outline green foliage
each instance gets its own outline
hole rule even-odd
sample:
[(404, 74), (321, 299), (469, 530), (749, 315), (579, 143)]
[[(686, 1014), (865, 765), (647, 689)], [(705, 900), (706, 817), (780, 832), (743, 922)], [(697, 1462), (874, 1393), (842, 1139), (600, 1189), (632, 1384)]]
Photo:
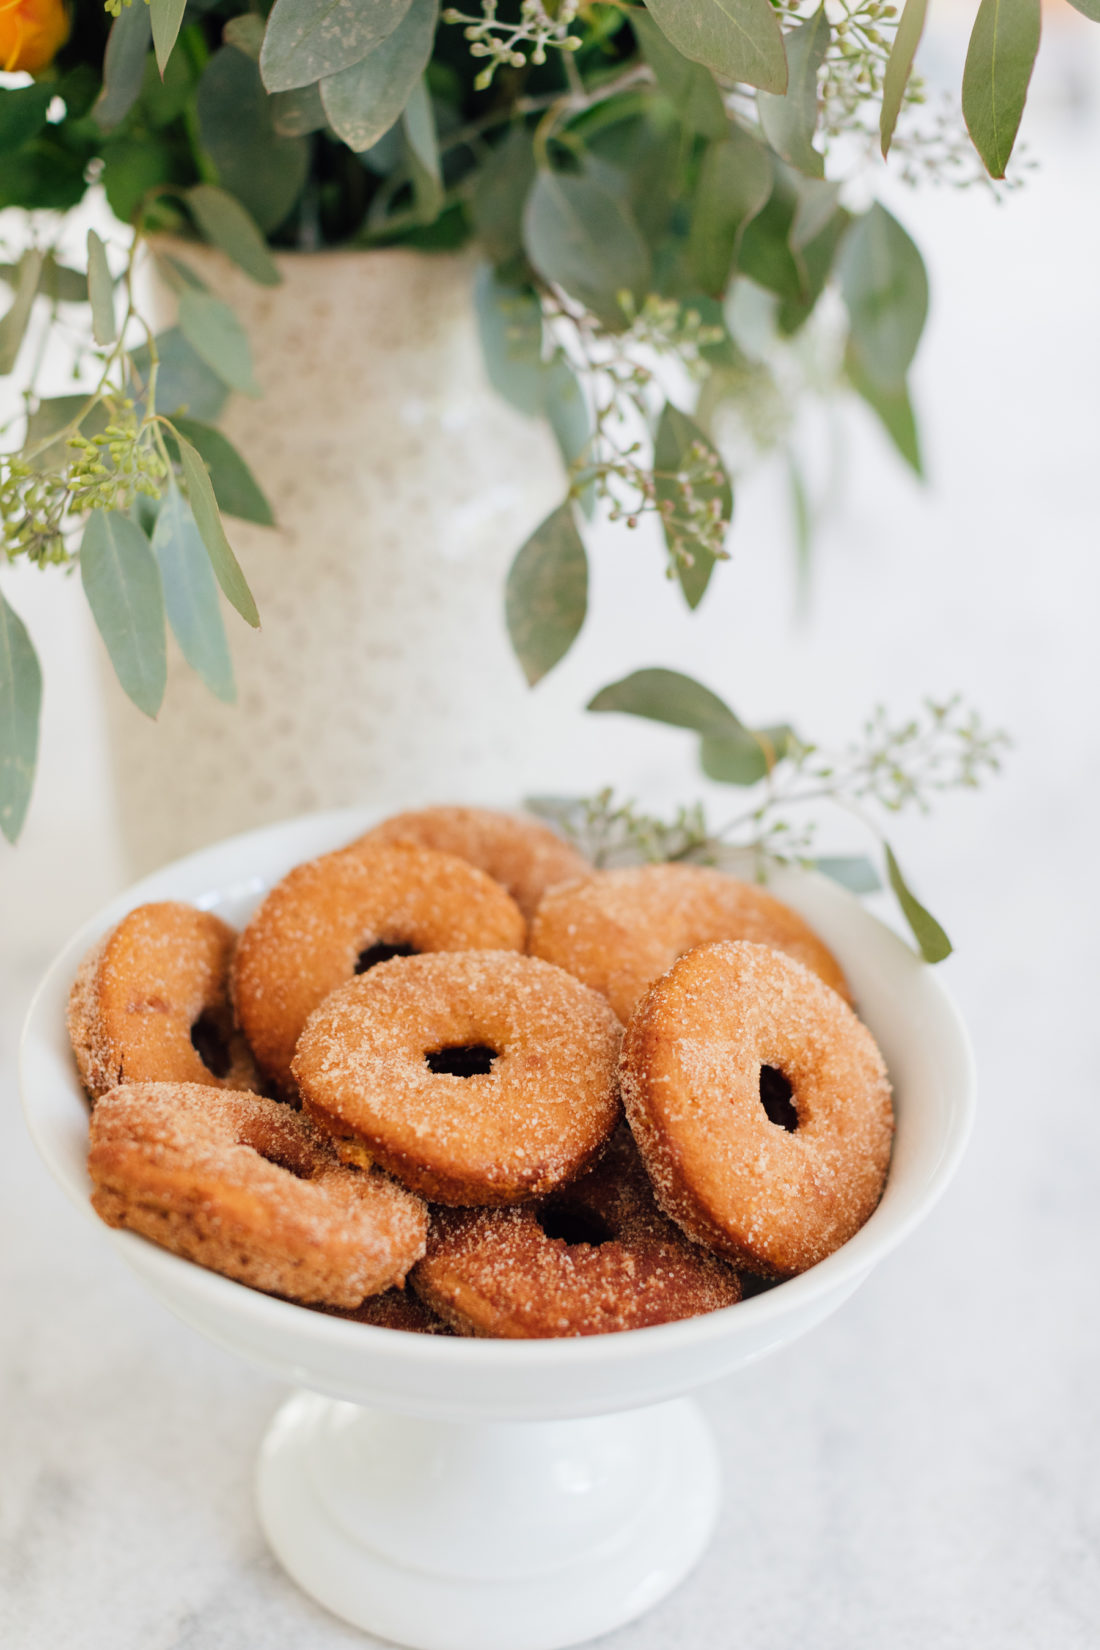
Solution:
[(724, 537), (733, 513), (733, 494), (730, 480), (714, 447), (697, 423), (669, 402), (660, 414), (654, 447), (654, 468), (657, 504), (670, 559), (690, 609), (695, 609), (703, 598), (717, 559), (713, 544)]
[(541, 170), (528, 197), (524, 219), (524, 243), (533, 266), (545, 280), (561, 287), (610, 331), (623, 330), (627, 324), (624, 295), (639, 303), (650, 286), (651, 256), (628, 204), (601, 178), (589, 173), (552, 172)]
[(1040, 41), (1041, 19), (1040, 0), (982, 0), (972, 31), (963, 76), (962, 109), (970, 135), (992, 178), (1003, 178), (1015, 142)]
[(197, 450), (183, 435), (177, 426), (168, 426), (178, 443), (183, 477), (193, 515), (206, 548), (217, 580), (227, 598), (249, 625), (257, 628), (260, 622), (259, 613), (242, 571), (224, 532), (210, 475)]
[(287, 218), (301, 195), (309, 168), (309, 150), (303, 137), (283, 137), (276, 132), (271, 100), (265, 93), (257, 65), (237, 49), (225, 47), (213, 54), (203, 71), (197, 90), (196, 113), (202, 148), (215, 167), (219, 184), (237, 199), (266, 234), (272, 232)]
[(374, 44), (360, 61), (320, 81), (320, 93), (324, 112), (334, 132), (356, 151), (366, 150), (379, 140), (400, 117), (426, 69), (430, 59), (438, 15), (438, 0), (411, 0), (406, 13), (391, 33)]
[[(958, 789), (973, 789), (998, 770), (1008, 740), (954, 700), (926, 703), (919, 716), (893, 724), (879, 708), (866, 722), (858, 739), (834, 752), (803, 742), (786, 726), (756, 732), (757, 749), (768, 745), (768, 760), (753, 773), (734, 764), (729, 774), (703, 763), (709, 778), (754, 788), (747, 806), (716, 829), (709, 829), (703, 807), (681, 808), (671, 823), (662, 822), (603, 792), (594, 798), (538, 799), (529, 804), (580, 843), (598, 864), (635, 863), (643, 859), (719, 863), (749, 851), (762, 879), (771, 864), (798, 863), (819, 869), (856, 893), (874, 892), (882, 882), (864, 856), (815, 856), (812, 851), (822, 803), (858, 817), (878, 838), (890, 887), (926, 962), (940, 962), (952, 951), (941, 925), (914, 896), (868, 807), (894, 813), (911, 806), (927, 811), (934, 795)], [(590, 703), (589, 710), (622, 710), (701, 733), (703, 753), (731, 720), (742, 736), (748, 732), (721, 699), (700, 683), (676, 673), (651, 669), (609, 686)]]
[(42, 255), (36, 251), (28, 251), (23, 255), (19, 266), (11, 305), (0, 321), (0, 374), (8, 374), (13, 370), (27, 329), (42, 267)]
[(260, 68), (266, 88), (273, 92), (309, 85), (325, 76), (335, 74), (361, 61), (368, 52), (396, 28), (409, 8), (411, 0), (372, 0), (370, 5), (347, 4), (347, 0), (277, 0), (271, 12), (260, 58)]
[(210, 293), (189, 289), (181, 294), (179, 305), (179, 326), (184, 337), (201, 360), (230, 388), (257, 397), (260, 391), (254, 380), (250, 347), (247, 334), (231, 307)]
[(715, 297), (724, 292), (737, 263), (740, 244), (747, 225), (764, 209), (773, 191), (773, 167), (768, 152), (739, 127), (733, 127), (725, 138), (708, 146), (702, 158), (687, 251), (689, 269), (700, 290)]
[(884, 74), (880, 124), (880, 141), (883, 158), (888, 154), (912, 71), (914, 59), (924, 29), (928, 0), (906, 0), (904, 5)]
[(148, 0), (152, 34), (157, 66), (163, 78), (167, 64), (181, 27), (187, 0)]
[(587, 606), (588, 570), (584, 546), (575, 524), (572, 504), (567, 500), (544, 520), (519, 551), (508, 574), (505, 597), (506, 621), (512, 645), (529, 684), (533, 686), (567, 653), (583, 624)]
[(787, 64), (778, 16), (768, 0), (649, 0), (647, 9), (666, 37), (685, 57), (704, 64), (727, 79), (782, 95), (787, 85)]
[(21, 832), (30, 800), (37, 757), (42, 689), (41, 669), (32, 643), (23, 623), (0, 592), (0, 832), (13, 844)]
[(254, 280), (261, 285), (274, 286), (280, 284), (281, 277), (254, 219), (234, 196), (209, 184), (196, 184), (186, 192), (186, 202), (200, 231), (210, 243), (218, 247)]
[(87, 240), (87, 295), (91, 309), (92, 331), (95, 342), (101, 346), (113, 343), (117, 336), (117, 322), (114, 307), (114, 286), (107, 260), (104, 244), (94, 230), (89, 230)]
[(812, 177), (824, 176), (824, 157), (813, 145), (819, 110), (819, 78), (830, 40), (829, 25), (823, 3), (809, 20), (792, 29), (785, 39), (789, 78), (785, 94), (759, 92), (757, 102), (760, 121), (765, 137), (775, 152), (792, 166)]
[(868, 213), (856, 219), (845, 238), (840, 254), (839, 269), (841, 289), (851, 322), (851, 351), (869, 382), (881, 390), (900, 391), (921, 336), (928, 309), (928, 281), (921, 255), (908, 234), (883, 206), (876, 202)]
[[(197, 452), (207, 468), (219, 510), (225, 514), (263, 526), (275, 526), (275, 521), (271, 507), (245, 461), (222, 432), (210, 425), (176, 414), (173, 419), (172, 429), (184, 437)], [(166, 437), (170, 452), (174, 444), (170, 431)]]
[(164, 601), (160, 574), (148, 540), (132, 519), (113, 510), (100, 509), (90, 514), (80, 549), (80, 569), (85, 595), (121, 686), (136, 706), (151, 718), (157, 715), (164, 695), (167, 669), (164, 624)]
[(218, 589), (209, 558), (190, 507), (172, 480), (160, 505), (152, 537), (152, 548), (160, 571), (167, 619), (185, 658), (215, 696), (230, 704), (236, 696), (232, 663), (218, 599)]

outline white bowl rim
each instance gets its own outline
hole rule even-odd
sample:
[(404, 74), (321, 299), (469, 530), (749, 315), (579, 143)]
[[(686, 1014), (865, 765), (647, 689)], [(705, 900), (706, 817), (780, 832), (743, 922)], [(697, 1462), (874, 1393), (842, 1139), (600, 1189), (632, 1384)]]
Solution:
[[(308, 853), (321, 853), (364, 830), (384, 815), (376, 808), (360, 807), (305, 814), (224, 839), (164, 866), (124, 890), (78, 929), (53, 960), (32, 998), (19, 1048), (23, 1108), (30, 1135), (51, 1174), (71, 1201), (116, 1244), (130, 1264), (143, 1276), (164, 1279), (157, 1292), (166, 1302), (203, 1294), (214, 1309), (234, 1313), (264, 1334), (287, 1332), (321, 1347), (355, 1350), (385, 1362), (449, 1370), (509, 1367), (519, 1371), (605, 1366), (634, 1360), (644, 1351), (702, 1349), (728, 1337), (733, 1329), (765, 1331), (798, 1309), (808, 1316), (849, 1292), (926, 1217), (956, 1172), (973, 1126), (977, 1081), (967, 1028), (947, 990), (904, 941), (841, 887), (811, 870), (789, 873), (812, 880), (834, 900), (858, 909), (863, 920), (916, 962), (946, 1037), (952, 1074), (951, 1110), (938, 1157), (923, 1194), (899, 1214), (880, 1207), (847, 1243), (807, 1271), (759, 1295), (708, 1314), (648, 1328), (588, 1337), (514, 1341), (401, 1333), (332, 1316), (263, 1293), (190, 1262), (133, 1233), (104, 1228), (90, 1206), (87, 1179), (80, 1181), (62, 1158), (35, 1090), (34, 1067), (56, 1038), (55, 1004), (66, 997), (78, 963), (93, 942), (136, 904), (172, 896), (163, 885), (223, 857), (308, 830), (317, 843)], [(88, 1107), (74, 1066), (71, 1080), (74, 1097)]]

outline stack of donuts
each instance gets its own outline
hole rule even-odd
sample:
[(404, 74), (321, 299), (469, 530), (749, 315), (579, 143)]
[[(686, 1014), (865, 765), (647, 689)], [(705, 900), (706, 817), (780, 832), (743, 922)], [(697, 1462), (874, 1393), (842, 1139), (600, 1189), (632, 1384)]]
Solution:
[(875, 1041), (855, 1014), (840, 964), (797, 914), (763, 890), (707, 867), (668, 864), (599, 871), (539, 821), (480, 809), (440, 806), (391, 818), (344, 849), (298, 866), (272, 888), (240, 935), (213, 913), (171, 901), (136, 908), (86, 956), (71, 992), (68, 1029), (91, 1108), (89, 1167), (98, 1215), (239, 1282), (298, 1303), (394, 1330), (514, 1338), (577, 1336), (647, 1327), (722, 1308), (812, 1266), (849, 1239), (876, 1208), (887, 1175), (893, 1124), (890, 1085)]

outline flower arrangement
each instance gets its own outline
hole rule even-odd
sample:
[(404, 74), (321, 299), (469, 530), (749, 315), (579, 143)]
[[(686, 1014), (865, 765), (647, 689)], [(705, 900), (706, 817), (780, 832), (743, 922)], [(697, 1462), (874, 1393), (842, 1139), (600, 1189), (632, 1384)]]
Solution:
[[(981, 0), (962, 81), (961, 122), (930, 115), (914, 65), (928, 0), (750, 0), (472, 0), (440, 12), (437, 0), (107, 0), (68, 10), (60, 0), (0, 0), (0, 65), (24, 78), (0, 89), (0, 206), (32, 211), (33, 239), (0, 268), (13, 296), (0, 322), (0, 373), (23, 372), (23, 409), (0, 455), (2, 559), (78, 566), (85, 593), (123, 688), (152, 717), (166, 689), (166, 624), (213, 693), (231, 700), (234, 681), (217, 587), (248, 624), (260, 618), (222, 524), (222, 513), (270, 524), (271, 511), (245, 462), (216, 426), (227, 395), (256, 393), (247, 334), (233, 311), (161, 237), (167, 233), (213, 243), (259, 284), (281, 280), (271, 250), (408, 245), (428, 252), (476, 244), (484, 263), (476, 300), (490, 381), (521, 410), (549, 420), (568, 472), (561, 503), (518, 551), (504, 592), (509, 637), (533, 685), (567, 653), (586, 616), (588, 574), (584, 524), (596, 511), (634, 527), (647, 515), (661, 524), (671, 582), (694, 609), (727, 553), (735, 489), (712, 430), (717, 410), (759, 399), (771, 368), (738, 337), (736, 299), (747, 287), (763, 298), (774, 347), (821, 331), (829, 382), (862, 396), (905, 461), (921, 473), (919, 438), (906, 378), (926, 319), (929, 286), (919, 250), (891, 211), (865, 199), (886, 156), (905, 179), (1004, 180), (1039, 42), (1039, 0)], [(598, 694), (591, 707), (653, 716), (700, 732), (705, 772), (734, 784), (768, 783), (777, 764), (803, 770), (811, 752), (786, 729), (750, 731), (710, 691), (671, 672), (650, 671)], [(42, 677), (27, 628), (0, 594), (0, 829), (14, 842), (26, 814), (36, 761)], [(96, 185), (125, 229), (110, 246), (90, 231), (83, 268), (63, 256), (66, 216)], [(36, 368), (45, 335), (66, 343), (91, 387), (66, 397), (39, 393)], [(179, 324), (156, 335), (142, 315), (134, 275), (147, 259), (179, 294)], [(796, 518), (805, 530), (803, 486), (793, 470)]]

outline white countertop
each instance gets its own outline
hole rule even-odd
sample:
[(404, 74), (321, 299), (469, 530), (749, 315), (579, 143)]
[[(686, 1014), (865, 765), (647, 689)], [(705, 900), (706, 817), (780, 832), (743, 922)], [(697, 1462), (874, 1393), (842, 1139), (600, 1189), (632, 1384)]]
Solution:
[[(878, 698), (900, 710), (924, 693), (961, 688), (1018, 741), (1004, 780), (898, 832), (907, 867), (959, 947), (944, 971), (968, 1018), (978, 1054), (982, 1113), (964, 1169), (935, 1213), (837, 1316), (799, 1344), (704, 1394), (727, 1469), (727, 1502), (716, 1540), (699, 1571), (651, 1616), (604, 1641), (623, 1650), (1048, 1650), (1085, 1650), (1100, 1641), (1100, 1328), (1096, 1308), (1100, 1096), (1089, 1035), (1100, 999), (1095, 862), (1100, 796), (1097, 545), (1100, 351), (1096, 128), (1074, 128), (1051, 123), (1046, 168), (1029, 190), (998, 209), (976, 196), (926, 193), (901, 205), (932, 266), (936, 307), (917, 373), (933, 485), (917, 490), (860, 423), (846, 505), (820, 544), (814, 614), (803, 629), (790, 622), (786, 531), (772, 478), (742, 490), (734, 563), (695, 622), (674, 614), (668, 589), (641, 590), (626, 625), (609, 616), (552, 686), (567, 704), (643, 661), (679, 664), (727, 689), (747, 717), (787, 715), (836, 736)], [(350, 1650), (370, 1642), (317, 1609), (285, 1579), (263, 1545), (250, 1496), (256, 1445), (283, 1391), (176, 1323), (148, 1297), (46, 1178), (17, 1117), (14, 1064), (18, 1027), (37, 976), (65, 935), (123, 881), (103, 781), (90, 649), (75, 588), (59, 600), (24, 575), (10, 584), (39, 636), (50, 613), (46, 746), (39, 794), (19, 852), (0, 851), (0, 1264), (5, 1286), (0, 1372), (0, 1643), (18, 1650)], [(629, 789), (691, 797), (690, 742), (666, 730), (581, 724), (573, 734), (584, 783), (599, 771)]]

